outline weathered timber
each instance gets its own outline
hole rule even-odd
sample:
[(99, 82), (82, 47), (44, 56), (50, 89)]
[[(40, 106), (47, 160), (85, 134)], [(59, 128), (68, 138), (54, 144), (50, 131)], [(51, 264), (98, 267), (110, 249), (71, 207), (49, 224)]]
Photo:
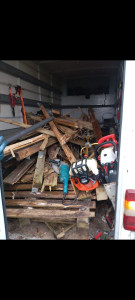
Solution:
[(11, 150), (16, 151), (23, 148), (27, 146), (27, 147), (33, 144), (35, 144), (40, 141), (44, 140), (47, 135), (43, 134), (40, 135), (29, 139), (26, 139), (26, 140), (10, 145), (5, 147), (4, 152), (4, 156), (5, 156), (10, 154)]
[(47, 153), (50, 159), (54, 159), (53, 160), (57, 158), (58, 153), (60, 149), (60, 147), (56, 144), (53, 145), (49, 147), (48, 146)]
[(50, 222), (45, 222), (45, 223), (47, 226), (49, 228), (56, 238), (56, 239), (60, 239), (64, 237), (66, 232), (68, 231), (76, 225), (74, 224), (67, 224), (61, 223), (63, 224), (58, 224)]
[(22, 175), (24, 176), (20, 179), (22, 183), (29, 183), (33, 181), (33, 179), (34, 173), (30, 173), (32, 174), (28, 174)]
[(54, 118), (54, 123), (56, 123), (71, 127), (76, 128), (83, 129), (81, 128), (86, 128), (90, 130), (93, 130), (93, 127), (91, 122), (79, 120), (80, 119), (66, 118)]
[[(22, 190), (20, 191), (31, 190), (32, 188), (32, 183), (28, 183), (27, 185), (27, 183), (23, 184), (21, 183), (17, 183), (19, 184), (14, 184), (13, 186), (6, 184), (4, 184), (4, 190), (7, 191), (17, 191)], [(52, 187), (52, 191), (63, 191), (63, 184), (57, 184), (57, 186)], [(68, 191), (73, 191), (72, 185), (70, 183), (68, 186)], [(45, 191), (46, 189), (48, 192), (49, 188), (50, 187), (45, 187)]]
[(80, 191), (80, 193), (78, 197), (78, 199), (79, 201), (85, 199), (96, 199), (96, 195), (95, 197), (91, 192), (92, 191), (85, 191), (87, 192), (83, 191)]
[[(96, 202), (94, 201), (79, 201), (79, 203), (74, 203), (71, 205), (67, 206), (63, 205), (62, 200), (53, 200), (51, 199), (47, 200), (39, 199), (31, 200), (28, 198), (26, 199), (7, 199), (5, 200), (6, 204), (6, 207), (33, 207), (51, 209), (63, 209), (67, 210), (76, 209), (85, 209), (83, 208), (90, 209), (96, 209)], [(68, 204), (72, 203), (71, 202), (69, 199), (65, 202)]]
[(84, 234), (89, 233), (89, 218), (83, 217), (82, 218), (78, 218), (77, 221), (77, 231), (81, 233), (85, 232), (86, 233)]
[(57, 128), (62, 131), (62, 132), (70, 135), (70, 138), (72, 136), (76, 136), (78, 131), (79, 130), (74, 130), (68, 127), (57, 124)]
[[(21, 150), (17, 151), (15, 155), (17, 160), (19, 161), (29, 156), (31, 156), (31, 155), (40, 151), (40, 148), (42, 144), (42, 142), (38, 142), (37, 144), (27, 147)], [(57, 139), (55, 138), (49, 138), (48, 142), (46, 146), (47, 147), (51, 146), (52, 144), (57, 143)]]
[[(76, 158), (75, 158), (67, 144), (63, 144), (62, 140), (63, 138), (63, 137), (57, 128), (53, 121), (49, 122), (49, 124), (54, 133), (62, 147), (67, 157), (71, 164), (74, 162), (76, 162)], [(41, 104), (40, 108), (42, 111), (45, 117), (46, 118), (50, 117), (46, 110), (44, 109), (46, 108), (42, 105)]]
[(44, 180), (41, 190), (41, 192), (43, 192), (45, 188), (45, 186), (49, 186), (50, 191), (51, 191), (51, 187), (53, 186), (57, 186), (57, 184), (58, 174), (53, 170), (52, 165), (52, 164), (46, 162), (44, 170)]
[(102, 132), (98, 121), (95, 116), (95, 115), (93, 110), (90, 106), (88, 110), (90, 117), (93, 128), (94, 134), (97, 141), (102, 137)]
[(46, 147), (48, 142), (49, 136), (46, 135), (46, 136), (43, 142), (40, 147), (40, 151), (44, 151)]
[(39, 188), (37, 189), (41, 188), (43, 180), (44, 171), (45, 159), (46, 153), (46, 149), (43, 151), (39, 151), (37, 161), (35, 170), (33, 179), (33, 183), (32, 188)]
[(31, 190), (32, 186), (32, 184), (30, 183), (19, 183), (15, 184), (12, 186), (8, 184), (5, 183), (4, 186), (4, 191), (12, 191), (25, 190), (23, 191)]
[[(5, 198), (10, 198), (14, 199), (19, 198), (27, 198), (29, 197), (31, 199), (37, 198), (42, 199), (63, 199), (63, 192), (61, 191), (51, 191), (53, 192), (46, 191), (42, 193), (41, 192), (35, 193), (34, 193), (27, 191), (5, 191)], [(74, 199), (75, 197), (75, 195), (73, 191), (69, 191), (68, 194), (67, 194), (65, 199)]]
[(49, 223), (52, 222), (56, 224), (56, 223), (59, 224), (61, 223), (64, 224), (62, 223), (67, 224), (72, 224), (76, 225), (76, 220), (75, 218), (65, 219), (57, 217), (58, 218), (54, 217), (55, 218), (51, 217), (51, 220), (46, 218), (40, 219), (32, 218), (31, 221), (37, 222), (41, 222), (46, 224), (47, 221)]
[(55, 115), (59, 115), (60, 117), (61, 113), (59, 110), (54, 109), (52, 109), (52, 113)]
[(45, 186), (49, 186), (50, 192), (52, 188), (52, 187), (57, 186), (57, 182), (58, 176), (56, 172), (55, 173), (53, 169), (53, 172), (50, 174), (46, 174), (46, 176), (44, 176), (44, 180), (41, 190), (41, 192), (43, 192), (45, 188)]
[(20, 164), (19, 165), (16, 169), (11, 172), (4, 180), (4, 183), (10, 184), (12, 185), (16, 183), (28, 170), (35, 162), (35, 158), (34, 158), (30, 160), (27, 160), (27, 159)]
[(103, 185), (99, 185), (98, 189), (97, 187), (96, 189), (96, 193), (97, 201), (108, 200), (108, 196), (105, 189)]
[(54, 220), (58, 218), (63, 219), (69, 220), (74, 218), (76, 219), (84, 217), (86, 218), (90, 218), (95, 216), (95, 212), (93, 212), (86, 210), (79, 211), (77, 210), (53, 210), (47, 209), (49, 210), (44, 209), (32, 208), (33, 209), (25, 208), (6, 208), (6, 212), (7, 218), (34, 218), (39, 219), (50, 220), (51, 222), (52, 218)]
[[(9, 119), (0, 118), (0, 122), (2, 122), (10, 124), (21, 127), (26, 128), (28, 128), (32, 126), (33, 125), (26, 124), (19, 122), (14, 121)], [(53, 131), (43, 128), (40, 128), (36, 130), (37, 131), (35, 132), (42, 133), (55, 137), (55, 133), (54, 135)]]

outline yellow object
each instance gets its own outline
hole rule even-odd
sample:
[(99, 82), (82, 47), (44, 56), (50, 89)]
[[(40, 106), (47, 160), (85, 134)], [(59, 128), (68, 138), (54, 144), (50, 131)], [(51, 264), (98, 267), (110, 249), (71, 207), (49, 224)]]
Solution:
[[(82, 153), (84, 149), (87, 149), (86, 146), (84, 147), (82, 147), (80, 153), (81, 157), (82, 157)], [(98, 143), (92, 143), (91, 146), (99, 145), (98, 144)]]

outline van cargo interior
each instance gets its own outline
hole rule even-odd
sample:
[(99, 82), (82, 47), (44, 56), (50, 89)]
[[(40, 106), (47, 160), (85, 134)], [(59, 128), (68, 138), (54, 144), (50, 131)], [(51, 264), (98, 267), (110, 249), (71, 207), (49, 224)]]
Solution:
[[(120, 131), (124, 68), (124, 60), (0, 60), (0, 136), (3, 137), (1, 144), (7, 141), (0, 153), (1, 157), (1, 164), (3, 191), (3, 195), (5, 203), (5, 217), (7, 238), (13, 240), (18, 239), (23, 240), (28, 239), (81, 240), (114, 239), (115, 213), (116, 194)], [(42, 122), (50, 117), (52, 121)]]

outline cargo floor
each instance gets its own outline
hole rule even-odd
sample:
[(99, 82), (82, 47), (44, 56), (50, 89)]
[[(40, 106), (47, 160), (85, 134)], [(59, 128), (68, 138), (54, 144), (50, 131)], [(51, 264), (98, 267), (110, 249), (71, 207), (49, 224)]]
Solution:
[[(59, 239), (66, 240), (90, 240), (96, 236), (99, 232), (103, 232), (99, 240), (108, 240), (113, 239), (113, 237), (114, 229), (110, 229), (105, 219), (105, 214), (107, 210), (108, 206), (106, 201), (102, 201), (97, 205), (96, 214), (95, 218), (91, 218), (90, 220), (89, 227), (89, 233), (87, 234), (84, 229), (84, 232), (79, 232), (77, 229), (76, 225), (75, 225), (70, 229), (66, 232), (64, 232), (65, 228), (61, 226), (61, 230), (59, 235), (57, 235), (44, 223), (37, 222), (30, 220), (32, 221), (23, 220), (15, 219), (8, 219), (8, 231), (9, 239), (12, 240), (55, 240)], [(55, 232), (57, 231), (58, 233), (58, 224), (56, 224), (56, 227)], [(112, 219), (114, 214), (112, 211)], [(63, 228), (63, 233), (62, 234), (62, 230)]]

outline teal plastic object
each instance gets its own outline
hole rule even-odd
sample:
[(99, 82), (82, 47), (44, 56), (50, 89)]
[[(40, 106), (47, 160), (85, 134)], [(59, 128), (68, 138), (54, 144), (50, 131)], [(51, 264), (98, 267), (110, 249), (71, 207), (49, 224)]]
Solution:
[(68, 165), (69, 164), (63, 163), (62, 163), (59, 168), (59, 176), (60, 182), (64, 183), (63, 188), (63, 194), (67, 194), (68, 193), (68, 189), (69, 173), (69, 169), (70, 169)]
[[(7, 141), (5, 140), (0, 146), (0, 162), (2, 160), (4, 155), (3, 156), (3, 152), (5, 148), (7, 145)], [(3, 136), (0, 136), (0, 142), (2, 142), (3, 138)]]

